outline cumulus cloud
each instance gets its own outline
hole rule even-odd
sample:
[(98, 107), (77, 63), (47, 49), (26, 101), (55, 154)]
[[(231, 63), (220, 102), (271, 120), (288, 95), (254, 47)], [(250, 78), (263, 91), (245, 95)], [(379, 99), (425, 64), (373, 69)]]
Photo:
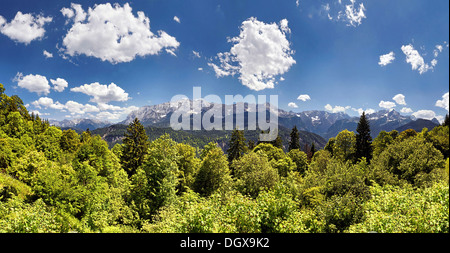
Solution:
[(412, 109), (407, 107), (403, 107), (400, 112), (403, 113), (408, 114), (413, 112), (413, 110)]
[(83, 55), (95, 57), (114, 64), (133, 61), (137, 56), (157, 55), (164, 49), (169, 49), (168, 53), (172, 52), (181, 45), (175, 38), (163, 31), (159, 31), (155, 35), (150, 29), (150, 20), (142, 11), (138, 11), (136, 16), (133, 14), (132, 9), (127, 2), (122, 7), (118, 4), (113, 5), (107, 3), (96, 5), (85, 12), (80, 5), (72, 4), (70, 8), (65, 8), (61, 9), (62, 14), (72, 22), (72, 26), (63, 39), (63, 48), (60, 50), (65, 54), (70, 56)]
[(129, 98), (127, 94), (123, 89), (116, 85), (117, 84), (112, 83), (108, 85), (103, 85), (97, 82), (93, 83), (87, 84), (77, 87), (70, 89), (71, 91), (76, 92), (80, 92), (92, 97), (91, 102), (100, 103), (107, 103), (113, 101), (127, 101)]
[(251, 89), (257, 91), (269, 88), (274, 88), (276, 77), (285, 73), (289, 70), (292, 65), (296, 63), (292, 56), (294, 52), (290, 47), (290, 43), (285, 36), (290, 32), (287, 19), (283, 19), (278, 23), (265, 23), (257, 20), (256, 18), (252, 17), (242, 23), (239, 36), (231, 38), (227, 41), (234, 44), (229, 52), (222, 53), (218, 53), (215, 59), (217, 63), (209, 62), (208, 65), (213, 68), (217, 77), (231, 76), (238, 75), (241, 83)]
[(56, 80), (52, 79), (50, 79), (50, 81), (53, 85), (53, 89), (59, 92), (65, 91), (63, 90), (68, 87), (68, 82), (65, 80), (61, 78), (57, 78)]
[(439, 121), (441, 122), (443, 119), (443, 117), (438, 115), (433, 111), (431, 110), (420, 110), (418, 111), (413, 113), (412, 116), (414, 116), (416, 118), (431, 120), (433, 120), (435, 118)]
[(443, 108), (447, 110), (448, 112), (449, 110), (449, 92), (445, 93), (442, 97), (442, 100), (440, 100), (436, 101), (436, 102), (435, 106)]
[(365, 112), (365, 115), (369, 115), (374, 113), (377, 112), (373, 109), (369, 108), (365, 110), (361, 108), (350, 108), (354, 111), (358, 112), (359, 115), (362, 115), (363, 112)]
[(435, 64), (431, 66), (425, 62), (423, 58), (419, 53), (411, 44), (407, 45), (402, 45), (401, 49), (406, 56), (406, 62), (411, 64), (412, 68), (412, 70), (418, 70), (420, 74), (426, 73), (428, 70), (432, 70), (435, 65)]
[(173, 20), (178, 23), (181, 23), (180, 19), (176, 16), (174, 16)]
[(310, 96), (306, 94), (302, 94), (304, 95), (300, 95), (297, 99), (306, 102), (304, 101), (311, 100)]
[(50, 88), (51, 88), (47, 79), (45, 76), (29, 74), (30, 75), (23, 76), (23, 74), (19, 72), (15, 77), (13, 81), (17, 82), (19, 87), (26, 89), (31, 92), (34, 92), (38, 94), (45, 94), (45, 95), (50, 93)]
[(380, 101), (379, 106), (379, 107), (387, 109), (391, 109), (397, 106), (396, 105), (394, 102), (388, 101)]
[[(139, 108), (135, 106), (123, 107), (102, 103), (96, 105), (88, 104), (84, 104), (71, 100), (68, 101), (64, 104), (58, 101), (54, 102), (53, 98), (46, 97), (42, 97), (37, 100), (31, 103), (35, 108), (42, 109), (47, 109), (49, 108), (62, 111), (70, 113), (70, 117), (93, 117), (91, 113), (98, 113), (94, 116), (100, 119), (109, 120), (113, 121), (118, 120), (124, 117), (133, 111)], [(38, 113), (41, 115), (48, 115), (48, 113)]]
[(52, 17), (45, 17), (41, 15), (25, 14), (19, 11), (16, 15), (14, 19), (9, 22), (5, 21), (7, 20), (0, 15), (0, 32), (16, 42), (23, 43), (27, 45), (33, 41), (33, 40), (42, 39), (46, 32), (44, 28), (45, 24), (52, 21)]
[(379, 60), (378, 64), (381, 66), (385, 66), (391, 63), (395, 60), (395, 56), (394, 52), (391, 51), (390, 53), (383, 55), (382, 54), (379, 58)]
[(289, 107), (294, 108), (298, 108), (297, 104), (293, 102), (290, 102), (288, 105)]
[(394, 96), (393, 99), (397, 104), (402, 105), (406, 105), (405, 96), (402, 94), (398, 94)]
[(324, 108), (328, 111), (329, 111), (333, 113), (346, 112), (346, 110), (352, 108), (349, 106), (344, 107), (342, 106), (335, 106), (333, 107), (329, 104), (327, 104)]

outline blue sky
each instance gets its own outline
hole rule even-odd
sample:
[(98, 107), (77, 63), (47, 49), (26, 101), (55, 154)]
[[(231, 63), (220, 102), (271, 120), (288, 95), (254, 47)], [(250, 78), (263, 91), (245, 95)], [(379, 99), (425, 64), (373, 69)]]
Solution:
[(4, 84), (7, 94), (20, 96), (30, 111), (38, 111), (42, 117), (51, 119), (94, 118), (118, 122), (137, 107), (170, 101), (174, 95), (181, 94), (192, 97), (192, 86), (201, 86), (203, 96), (214, 94), (224, 99), (225, 95), (278, 95), (280, 109), (296, 111), (313, 110), (342, 111), (356, 117), (363, 109), (369, 112), (392, 108), (407, 115), (430, 119), (435, 117), (441, 120), (448, 113), (449, 53), (449, 2), (445, 0), (284, 0), (280, 1), (252, 0), (220, 0), (84, 1), (43, 0), (39, 1), (3, 0), (0, 12), (0, 83)]

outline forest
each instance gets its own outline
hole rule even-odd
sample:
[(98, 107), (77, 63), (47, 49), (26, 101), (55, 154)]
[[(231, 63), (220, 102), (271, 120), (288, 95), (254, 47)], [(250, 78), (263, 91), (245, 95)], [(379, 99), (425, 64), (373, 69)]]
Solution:
[[(296, 127), (292, 129), (289, 140), (278, 139), (272, 143), (248, 142), (243, 131), (235, 130), (230, 137), (228, 148), (224, 151), (214, 141), (199, 148), (175, 141), (167, 134), (150, 141), (141, 123), (136, 119), (125, 129), (123, 143), (110, 148), (105, 140), (87, 130), (79, 134), (73, 130), (62, 130), (36, 115), (30, 114), (18, 96), (6, 96), (4, 86), (0, 84), (0, 233), (253, 233), (449, 233), (449, 125), (448, 114), (443, 125), (431, 129), (382, 132), (372, 140), (369, 125), (363, 112), (356, 133), (345, 130), (329, 140), (324, 148), (303, 150)], [(285, 152), (280, 145), (283, 141), (289, 143)]]

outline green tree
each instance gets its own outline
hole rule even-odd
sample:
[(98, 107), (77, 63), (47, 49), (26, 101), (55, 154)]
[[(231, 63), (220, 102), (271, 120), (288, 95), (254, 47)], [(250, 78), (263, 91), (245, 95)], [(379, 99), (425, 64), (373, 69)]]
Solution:
[(450, 124), (449, 114), (446, 114), (444, 122), (443, 121), (442, 126), (448, 126), (449, 128)]
[(165, 134), (151, 143), (149, 150), (148, 158), (143, 167), (148, 179), (148, 188), (149, 192), (148, 197), (151, 200), (150, 205), (152, 214), (156, 213), (159, 208), (171, 202), (175, 201), (179, 175), (178, 165), (179, 157), (176, 147), (177, 143), (171, 139), (169, 135)]
[(296, 126), (295, 125), (290, 134), (289, 148), (289, 152), (290, 151), (294, 149), (300, 149), (300, 139), (298, 130)]
[(126, 171), (130, 177), (135, 173), (137, 169), (143, 165), (146, 156), (148, 152), (149, 144), (148, 137), (146, 134), (144, 127), (136, 117), (131, 124), (130, 122), (124, 135), (123, 145), (122, 156), (120, 157), (122, 166)]
[(177, 163), (179, 174), (179, 184), (177, 188), (179, 193), (185, 192), (188, 188), (192, 190), (194, 182), (199, 169), (201, 160), (196, 157), (196, 149), (189, 145), (181, 143), (177, 143), (176, 147), (178, 158)]
[(229, 144), (229, 148), (227, 152), (228, 159), (230, 166), (235, 159), (239, 159), (243, 154), (243, 153), (247, 151), (247, 147), (245, 141), (246, 141), (244, 137), (244, 133), (243, 129), (242, 131), (235, 129), (232, 133), (231, 139)]
[(235, 169), (235, 176), (238, 180), (237, 185), (238, 188), (241, 193), (250, 195), (254, 198), (258, 196), (259, 192), (264, 189), (270, 189), (274, 187), (278, 181), (279, 177), (277, 171), (272, 168), (265, 154), (250, 152), (251, 153), (246, 154), (239, 159), (234, 161), (233, 166)]
[(378, 135), (374, 140), (372, 143), (373, 155), (373, 157), (376, 157), (384, 151), (394, 140), (393, 135), (383, 130)]
[(333, 147), (333, 155), (336, 157), (345, 161), (350, 160), (352, 160), (355, 154), (355, 150), (356, 138), (355, 134), (352, 132), (347, 130), (343, 130), (336, 136), (335, 141)]
[(68, 152), (72, 153), (76, 151), (78, 148), (80, 144), (80, 138), (78, 134), (73, 130), (71, 129), (67, 129), (69, 130), (64, 130), (60, 139), (60, 146), (62, 150)]
[(229, 186), (231, 179), (230, 172), (228, 166), (228, 161), (222, 150), (214, 143), (209, 143), (206, 147), (208, 151), (202, 153), (202, 160), (198, 174), (194, 183), (194, 190), (204, 196), (208, 196), (221, 188), (225, 188)]
[(308, 159), (306, 153), (297, 149), (292, 149), (292, 150), (287, 153), (289, 154), (287, 154), (296, 165), (296, 170), (302, 175), (304, 174), (308, 167)]
[(292, 171), (294, 170), (296, 165), (295, 164), (284, 152), (281, 148), (276, 147), (271, 144), (267, 143), (260, 143), (254, 150), (254, 152), (258, 152), (258, 151), (262, 152), (267, 155), (267, 157), (272, 167), (275, 168), (280, 176), (285, 177)]
[(388, 184), (395, 185), (402, 185), (406, 183), (415, 185), (428, 183), (425, 181), (434, 180), (433, 175), (444, 168), (445, 161), (444, 161), (442, 153), (435, 148), (432, 143), (428, 143), (424, 139), (417, 136), (418, 137), (410, 137), (402, 141), (396, 142), (390, 145), (377, 157), (372, 161), (373, 169), (373, 179), (380, 185)]
[(357, 132), (356, 137), (355, 150), (356, 148), (355, 156), (356, 160), (358, 160), (364, 157), (366, 158), (367, 162), (369, 162), (369, 164), (372, 157), (372, 140), (370, 126), (369, 122), (366, 117), (365, 113), (364, 111), (360, 117), (360, 119), (356, 130)]

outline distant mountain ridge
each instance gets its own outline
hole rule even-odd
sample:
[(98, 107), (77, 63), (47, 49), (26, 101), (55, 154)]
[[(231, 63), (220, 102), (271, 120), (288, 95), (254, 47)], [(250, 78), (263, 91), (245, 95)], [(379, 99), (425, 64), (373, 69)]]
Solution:
[[(296, 125), (299, 130), (315, 133), (326, 139), (334, 137), (340, 132), (345, 129), (356, 132), (356, 128), (360, 117), (351, 117), (347, 114), (342, 112), (337, 113), (315, 110), (299, 112), (285, 111), (278, 108), (278, 125), (287, 128), (292, 128)], [(429, 128), (440, 124), (437, 120), (414, 119), (414, 117), (402, 115), (393, 109), (388, 110), (383, 110), (367, 115), (371, 128), (372, 137), (374, 138), (382, 131), (390, 131), (398, 129), (404, 129), (401, 127), (409, 124), (414, 130), (419, 131), (424, 127)], [(142, 107), (137, 110), (130, 113), (126, 119), (121, 124), (129, 124), (134, 118), (138, 118), (144, 126), (163, 127), (170, 127), (170, 120), (171, 116), (176, 109), (168, 103)], [(239, 104), (227, 105), (210, 103), (203, 100), (201, 101), (206, 104), (198, 112), (190, 111), (191, 114), (201, 113), (202, 115), (214, 106), (221, 106), (223, 117), (233, 114), (233, 118), (237, 118), (236, 108)], [(244, 112), (245, 128), (249, 124), (248, 113), (252, 107), (245, 103), (244, 106)], [(271, 113), (269, 103), (262, 105), (256, 105), (256, 109), (260, 106), (264, 106), (268, 116)], [(193, 101), (189, 100), (192, 106)]]
[(85, 119), (79, 118), (77, 119), (73, 119), (71, 120), (67, 119), (60, 121), (55, 120), (51, 120), (49, 121), (50, 125), (58, 126), (59, 127), (63, 129), (68, 129), (68, 128), (76, 130), (80, 130), (83, 131), (87, 129), (94, 130), (98, 128), (101, 128), (112, 125), (112, 123), (108, 121), (104, 121), (93, 119)]

